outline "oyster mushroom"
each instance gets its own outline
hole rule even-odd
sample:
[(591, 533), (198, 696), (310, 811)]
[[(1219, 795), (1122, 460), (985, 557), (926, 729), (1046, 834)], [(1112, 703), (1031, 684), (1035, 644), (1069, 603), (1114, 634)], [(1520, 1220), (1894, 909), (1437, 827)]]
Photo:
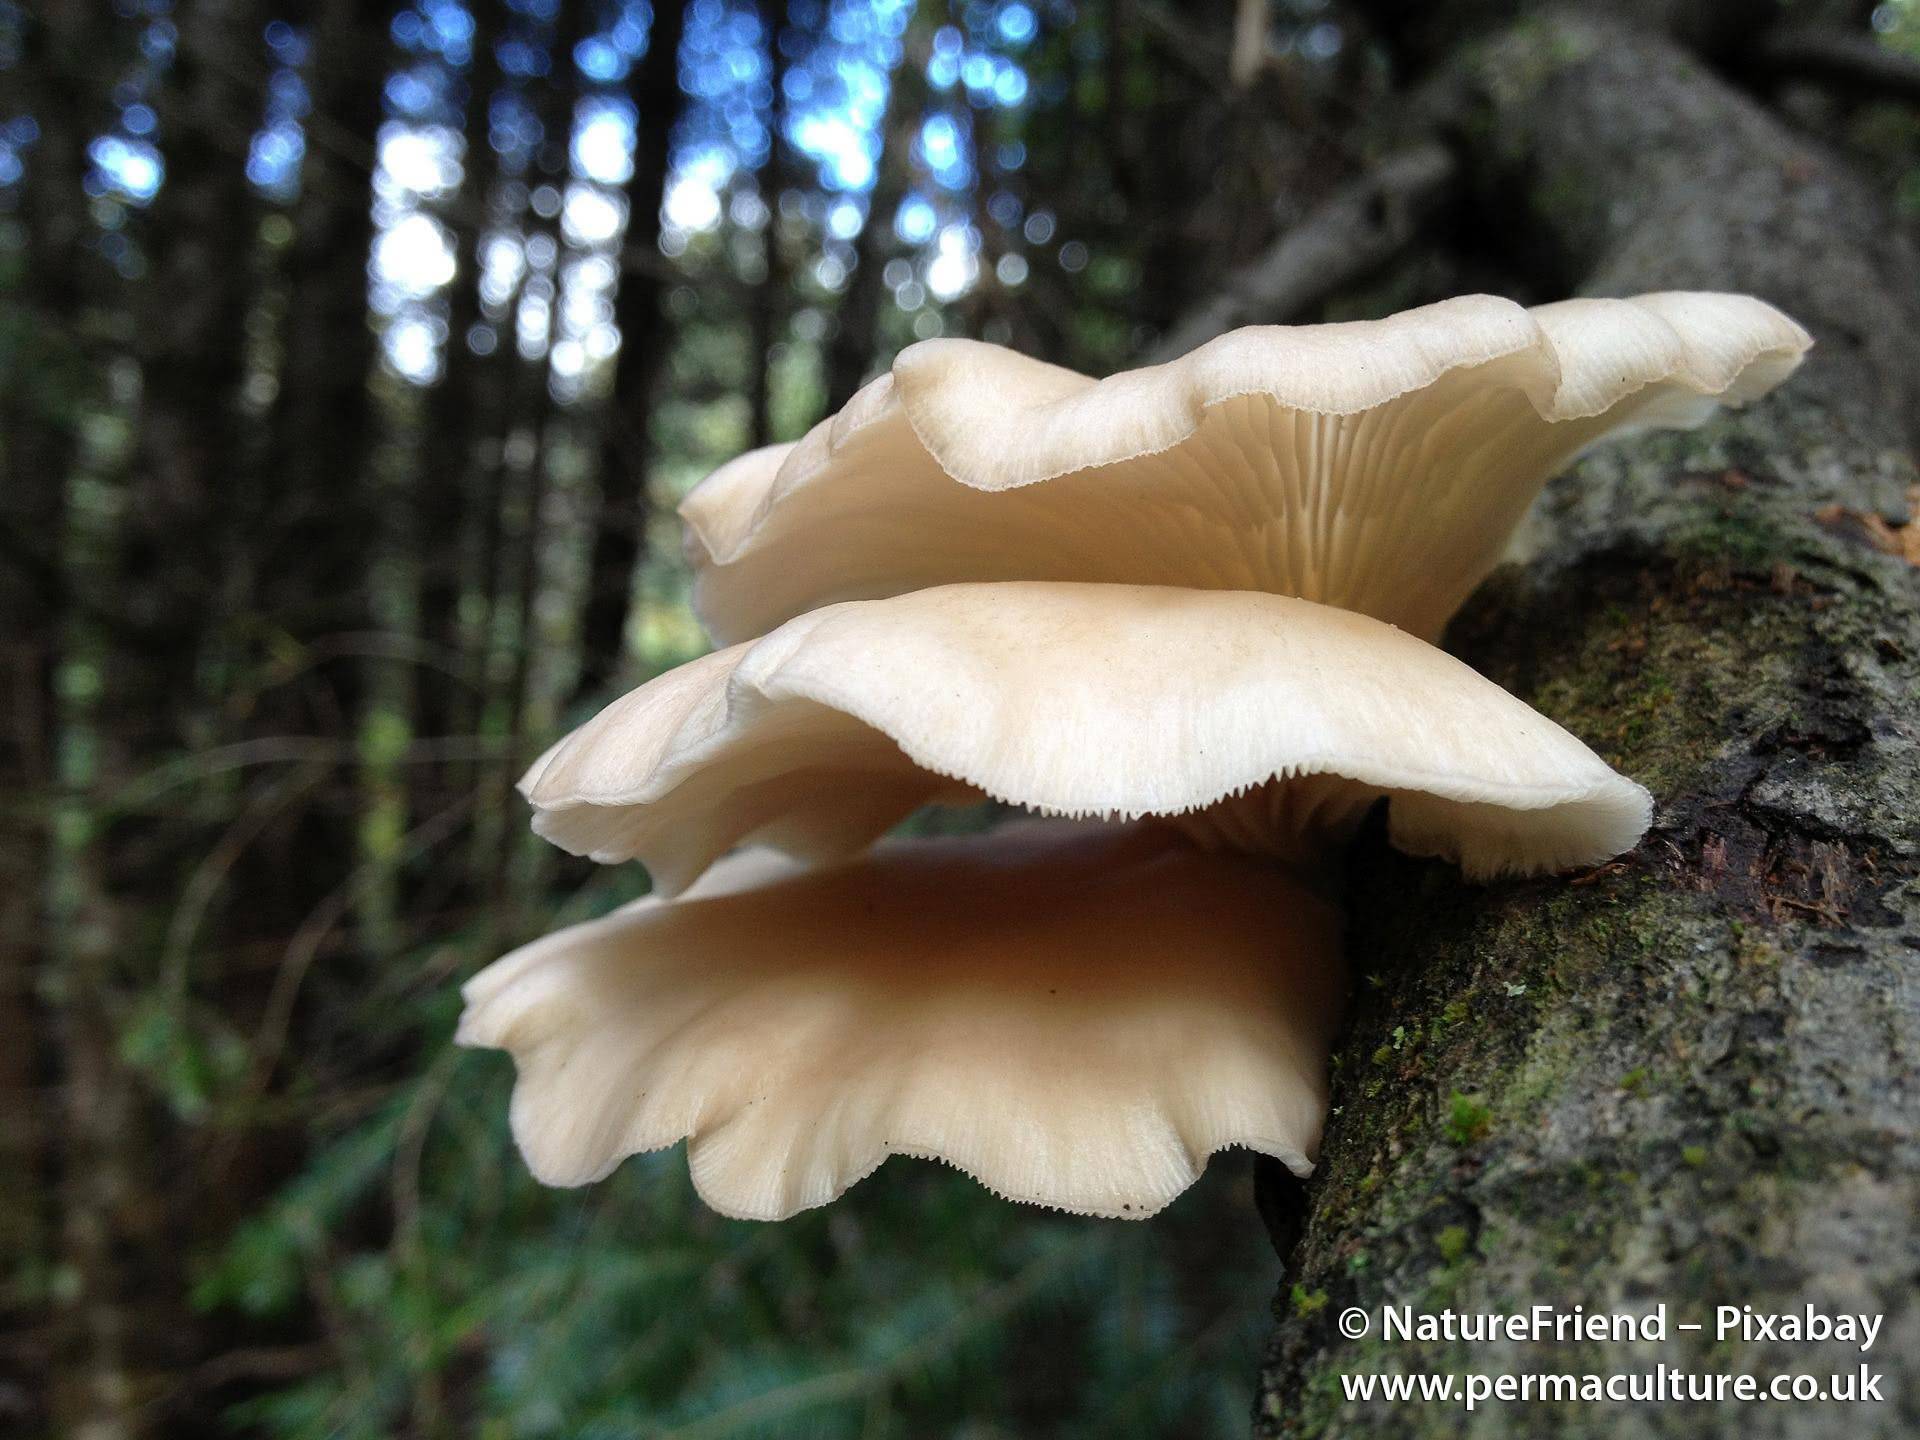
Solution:
[[(509, 1049), (519, 1065), (514, 1131), (537, 1174), (561, 1184), (597, 1178), (627, 1154), (687, 1138), (696, 1183), (718, 1210), (770, 1219), (833, 1198), (893, 1152), (948, 1159), (1010, 1197), (1097, 1215), (1149, 1215), (1191, 1182), (1211, 1150), (1237, 1143), (1309, 1169), (1324, 1105), (1323, 1069), (1344, 986), (1330, 871), (1368, 807), (1385, 797), (1391, 842), (1487, 877), (1598, 862), (1635, 843), (1649, 821), (1650, 799), (1558, 726), (1436, 648), (1372, 618), (1281, 595), (1102, 584), (1009, 582), (942, 587), (826, 608), (656, 679), (611, 706), (539, 760), (524, 781), (542, 835), (603, 861), (640, 858), (669, 895), (535, 943), (471, 981), (460, 1040)], [(956, 842), (902, 841), (860, 854), (901, 816), (931, 799), (986, 796), (1083, 823)], [(755, 851), (712, 865), (741, 844), (776, 846), (822, 869), (781, 872)]]
[(742, 640), (824, 604), (971, 580), (1075, 580), (1275, 591), (1367, 613), (1431, 640), (1494, 564), (1542, 483), (1579, 451), (1611, 434), (1700, 423), (1718, 405), (1744, 405), (1789, 375), (1811, 342), (1804, 329), (1750, 296), (1678, 292), (1619, 299), (1576, 299), (1530, 309), (1490, 296), (1461, 297), (1375, 321), (1235, 330), (1172, 362), (1097, 380), (990, 345), (951, 338), (920, 343), (798, 443), (753, 451), (713, 473), (682, 504), (699, 614), (718, 643)]
[(1298, 878), (1245, 856), (1200, 851), (1164, 829), (1037, 822), (979, 838), (892, 842), (843, 865), (804, 871), (754, 850), (728, 858), (678, 900), (645, 899), (611, 916), (551, 934), (493, 965), (468, 984), (459, 1041), (511, 1050), (519, 1070), (511, 1111), (515, 1138), (537, 1178), (563, 1186), (602, 1178), (625, 1156), (687, 1140), (692, 1179), (710, 1207), (738, 1218), (777, 1219), (833, 1199), (894, 1153), (948, 1160), (1005, 1197), (1093, 1215), (1146, 1217), (1188, 1187), (1215, 1149), (1246, 1144), (1304, 1171), (1317, 1144), (1326, 1103), (1325, 1057), (1340, 1005), (1337, 907)]

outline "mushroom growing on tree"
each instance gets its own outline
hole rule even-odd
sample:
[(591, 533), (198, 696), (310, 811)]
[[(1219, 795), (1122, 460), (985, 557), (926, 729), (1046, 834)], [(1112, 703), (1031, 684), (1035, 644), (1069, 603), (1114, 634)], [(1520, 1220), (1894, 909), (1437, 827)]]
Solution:
[(1188, 1186), (1213, 1149), (1242, 1143), (1305, 1170), (1326, 1106), (1325, 1059), (1339, 1005), (1338, 908), (1301, 879), (1247, 856), (1204, 852), (1171, 832), (1140, 826), (1031, 822), (986, 837), (890, 842), (848, 864), (805, 871), (757, 849), (727, 858), (678, 900), (645, 899), (608, 917), (549, 935), (489, 968), (469, 984), (460, 1040), (510, 1049), (520, 1070), (511, 1110), (515, 1136), (535, 1175), (553, 1185), (602, 1178), (625, 1156), (687, 1139), (693, 1182), (712, 1208), (742, 1218), (777, 1219), (833, 1199), (895, 1153), (946, 1159), (1007, 1197), (1118, 1218), (1151, 1214)]
[[(1555, 724), (1426, 642), (1495, 559), (1544, 474), (1582, 444), (1623, 427), (1686, 423), (1777, 384), (1806, 346), (1799, 328), (1756, 300), (1691, 294), (1524, 309), (1478, 296), (1368, 325), (1239, 332), (1170, 365), (1097, 383), (971, 344), (922, 345), (786, 457), (760, 451), (715, 474), (689, 502), (706, 619), (721, 636), (776, 629), (682, 666), (620, 699), (539, 758), (523, 780), (540, 834), (577, 853), (647, 864), (657, 895), (514, 952), (471, 981), (458, 1039), (515, 1056), (514, 1134), (538, 1177), (562, 1185), (603, 1177), (626, 1155), (687, 1139), (695, 1184), (716, 1210), (771, 1219), (832, 1199), (894, 1153), (944, 1158), (1009, 1197), (1095, 1215), (1145, 1217), (1189, 1185), (1214, 1149), (1239, 1144), (1309, 1170), (1326, 1106), (1325, 1064), (1343, 993), (1336, 864), (1368, 809), (1385, 799), (1390, 843), (1485, 878), (1600, 863), (1637, 842), (1651, 799)], [(1050, 817), (963, 840), (874, 842), (919, 806), (988, 798)]]
[(1679, 292), (1623, 299), (1576, 299), (1528, 309), (1492, 296), (1465, 296), (1373, 321), (1235, 330), (1172, 362), (1096, 380), (980, 342), (944, 338), (907, 347), (891, 368), (798, 442), (752, 451), (714, 472), (682, 504), (700, 617), (720, 644), (750, 637), (819, 605), (962, 581), (1048, 578), (1276, 591), (1372, 614), (1431, 641), (1493, 566), (1541, 485), (1579, 451), (1610, 435), (1699, 424), (1720, 404), (1740, 406), (1773, 388), (1800, 363), (1811, 337), (1774, 308), (1748, 296)]
[[(1597, 863), (1633, 843), (1648, 822), (1649, 798), (1570, 735), (1445, 653), (1377, 620), (1286, 596), (1141, 586), (1003, 581), (949, 586), (820, 610), (642, 685), (550, 751), (523, 781), (546, 837), (606, 862), (641, 857), (668, 895), (534, 943), (471, 982), (461, 1040), (510, 1049), (519, 1065), (514, 1131), (537, 1175), (560, 1184), (599, 1178), (626, 1155), (688, 1138), (693, 1176), (707, 1202), (729, 1214), (774, 1219), (834, 1197), (893, 1152), (947, 1159), (1007, 1196), (1095, 1215), (1151, 1215), (1193, 1180), (1211, 1151), (1236, 1143), (1308, 1169), (1325, 1104), (1324, 1065), (1343, 987), (1333, 865), (1369, 806), (1387, 796), (1392, 842), (1486, 876)], [(1083, 823), (1022, 835), (867, 846), (926, 801), (982, 795)], [(708, 869), (739, 844), (771, 845), (821, 869), (772, 868), (755, 850)]]

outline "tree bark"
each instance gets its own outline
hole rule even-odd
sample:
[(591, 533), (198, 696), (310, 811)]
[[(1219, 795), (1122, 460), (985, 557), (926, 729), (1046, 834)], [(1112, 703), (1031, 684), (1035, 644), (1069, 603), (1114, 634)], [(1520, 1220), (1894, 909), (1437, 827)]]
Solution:
[[(1318, 1174), (1306, 1189), (1255, 1416), (1258, 1434), (1482, 1435), (1898, 1435), (1920, 1427), (1920, 1110), (1920, 992), (1912, 982), (1920, 931), (1920, 571), (1872, 543), (1909, 524), (1919, 273), (1873, 190), (1660, 38), (1559, 14), (1523, 23), (1465, 61), (1467, 160), (1511, 238), (1589, 294), (1686, 287), (1751, 290), (1796, 315), (1820, 341), (1803, 372), (1778, 395), (1697, 431), (1607, 449), (1548, 488), (1528, 564), (1499, 571), (1448, 632), (1450, 647), (1655, 792), (1655, 826), (1637, 851), (1587, 876), (1477, 888), (1369, 839), (1350, 876), (1355, 1001), (1336, 1062), (1332, 1116)], [(1346, 1401), (1340, 1377), (1373, 1373), (1594, 1374), (1853, 1374), (1863, 1361), (1884, 1377), (1885, 1404), (1488, 1404), (1466, 1421), (1459, 1403)], [(1383, 1341), (1381, 1306), (1513, 1313), (1538, 1304), (1645, 1313), (1666, 1304), (1666, 1341)], [(1713, 1340), (1716, 1305), (1796, 1312), (1807, 1306), (1885, 1316), (1875, 1347)], [(1366, 1338), (1346, 1340), (1336, 1320), (1351, 1306), (1369, 1315)]]

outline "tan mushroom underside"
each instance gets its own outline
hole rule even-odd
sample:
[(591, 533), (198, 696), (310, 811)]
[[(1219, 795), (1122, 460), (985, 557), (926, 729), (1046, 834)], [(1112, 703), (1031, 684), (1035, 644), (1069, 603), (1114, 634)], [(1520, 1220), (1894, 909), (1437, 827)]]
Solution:
[(607, 1175), (625, 1156), (689, 1139), (689, 1167), (703, 1199), (726, 1215), (773, 1220), (831, 1200), (895, 1153), (944, 1159), (1008, 1198), (1099, 1216), (1146, 1217), (1188, 1187), (1215, 1149), (1241, 1144), (1308, 1173), (1326, 1106), (1325, 1059), (1341, 995), (1338, 910), (1278, 867), (1236, 855), (1197, 851), (1165, 829), (1036, 822), (977, 839), (890, 843), (846, 866), (794, 874), (753, 851), (731, 859), (679, 901), (649, 900), (534, 942), (469, 981), (458, 1042), (510, 1050), (518, 1068), (511, 1125), (531, 1170), (547, 1184), (578, 1185)]
[(970, 580), (1076, 580), (1273, 591), (1361, 611), (1431, 639), (1493, 566), (1542, 483), (1581, 449), (1610, 434), (1700, 423), (1717, 404), (1739, 405), (1767, 392), (1794, 369), (1811, 340), (1792, 320), (1750, 296), (1671, 292), (1622, 300), (1578, 299), (1529, 309), (1487, 295), (1458, 298), (1377, 321), (1236, 330), (1171, 363), (1096, 380), (995, 347), (963, 340), (933, 340), (903, 350), (893, 368), (796, 444), (757, 450), (714, 472), (683, 503), (699, 615), (719, 643), (747, 639), (821, 605)]
[(1390, 796), (1390, 836), (1402, 849), (1456, 860), (1474, 877), (1594, 864), (1635, 844), (1651, 813), (1646, 791), (1615, 773), (1573, 736), (1447, 654), (1366, 616), (1271, 594), (1039, 582), (951, 586), (814, 611), (756, 642), (717, 653), (658, 678), (613, 704), (542, 757), (522, 780), (542, 836), (605, 862), (641, 858), (663, 893), (676, 893), (736, 844), (765, 843), (817, 862), (853, 853), (924, 802), (983, 794), (1041, 812), (1084, 817), (1173, 816), (1205, 842), (1300, 859), (1328, 848), (1375, 798)]

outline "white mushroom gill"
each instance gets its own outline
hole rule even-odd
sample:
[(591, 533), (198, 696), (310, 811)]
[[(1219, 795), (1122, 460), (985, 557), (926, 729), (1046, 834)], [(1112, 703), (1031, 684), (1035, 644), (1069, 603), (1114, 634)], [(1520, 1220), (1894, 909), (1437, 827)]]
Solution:
[(1493, 565), (1543, 482), (1582, 449), (1611, 434), (1700, 423), (1718, 405), (1740, 405), (1768, 391), (1794, 369), (1810, 342), (1806, 332), (1770, 306), (1745, 296), (1673, 292), (1621, 300), (1575, 300), (1529, 309), (1489, 296), (1462, 297), (1373, 322), (1237, 330), (1171, 363), (1098, 381), (979, 342), (940, 339), (907, 348), (892, 369), (798, 443), (755, 451), (718, 470), (683, 503), (700, 616), (720, 642), (746, 639), (818, 606), (961, 581), (1052, 579), (1275, 591), (1370, 614), (1431, 640)]

